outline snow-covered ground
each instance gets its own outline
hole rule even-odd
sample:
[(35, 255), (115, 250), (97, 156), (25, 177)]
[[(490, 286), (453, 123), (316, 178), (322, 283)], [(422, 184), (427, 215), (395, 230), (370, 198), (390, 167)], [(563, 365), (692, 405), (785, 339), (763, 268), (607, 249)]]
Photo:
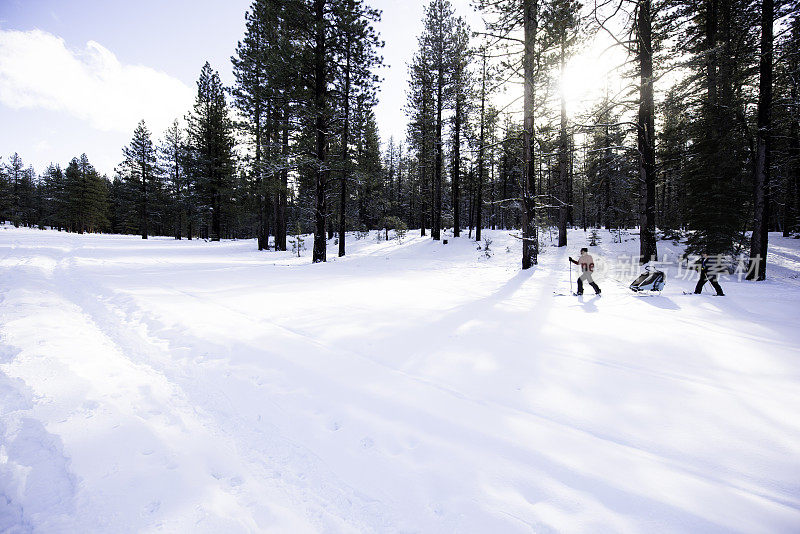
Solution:
[[(634, 235), (619, 244), (604, 230), (595, 253), (603, 296), (554, 296), (570, 289), (567, 256), (588, 242), (583, 231), (571, 231), (569, 251), (546, 246), (537, 269), (519, 271), (520, 242), (505, 232), (493, 232), (490, 259), (464, 236), (445, 245), (409, 234), (403, 243), (350, 239), (348, 257), (316, 265), (287, 253), (257, 252), (252, 241), (209, 243), (4, 228), (0, 229), (0, 532), (603, 532), (799, 532), (800, 521), (800, 242), (771, 235), (770, 280), (761, 283), (724, 281), (725, 298), (682, 295), (694, 285), (672, 266), (662, 296), (635, 296), (626, 288), (632, 276), (619, 273), (620, 256), (639, 248)], [(676, 257), (681, 247), (661, 241), (659, 251)]]

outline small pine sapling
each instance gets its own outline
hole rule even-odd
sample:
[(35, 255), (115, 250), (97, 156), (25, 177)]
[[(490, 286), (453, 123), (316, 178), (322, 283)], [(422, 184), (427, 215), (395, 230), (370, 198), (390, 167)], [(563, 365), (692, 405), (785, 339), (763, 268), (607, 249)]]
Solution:
[(597, 246), (600, 242), (600, 238), (598, 230), (595, 228), (593, 228), (590, 233), (590, 241), (589, 246)]
[(292, 252), (295, 253), (299, 257), (301, 257), (301, 251), (305, 250), (304, 238), (302, 237), (301, 230), (299, 223), (296, 226), (295, 232), (290, 240), (292, 245)]
[(484, 240), (484, 245), (483, 249), (484, 255), (487, 259), (491, 257), (492, 256), (492, 252), (490, 248), (490, 247), (493, 242), (491, 238), (485, 237)]

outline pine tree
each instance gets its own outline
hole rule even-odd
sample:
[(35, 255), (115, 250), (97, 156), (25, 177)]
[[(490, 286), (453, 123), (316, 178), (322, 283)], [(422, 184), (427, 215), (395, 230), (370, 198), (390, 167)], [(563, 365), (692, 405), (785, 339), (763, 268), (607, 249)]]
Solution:
[(187, 149), (183, 133), (176, 118), (165, 132), (159, 151), (160, 157), (160, 166), (164, 173), (168, 184), (169, 204), (173, 207), (170, 215), (174, 225), (173, 232), (175, 239), (181, 240), (183, 233), (183, 229), (187, 219), (188, 185), (185, 167), (187, 156)]
[(608, 21), (614, 19), (620, 19), (625, 26), (626, 35), (615, 38), (617, 43), (633, 58), (634, 66), (632, 76), (638, 78), (635, 83), (637, 94), (638, 111), (635, 123), (636, 130), (638, 170), (638, 216), (640, 232), (640, 262), (645, 263), (657, 258), (656, 227), (656, 163), (654, 82), (657, 77), (656, 67), (657, 61), (656, 52), (669, 27), (659, 20), (665, 10), (665, 2), (660, 0), (621, 0), (617, 3), (610, 5), (611, 12), (599, 25), (607, 32), (613, 32)]
[(15, 152), (10, 158), (9, 162), (5, 167), (6, 191), (4, 196), (6, 203), (7, 216), (15, 227), (19, 227), (21, 218), (20, 199), (20, 194), (22, 186), (24, 180), (25, 170), (23, 162), (19, 154)]
[(11, 204), (10, 191), (10, 184), (6, 169), (6, 165), (2, 162), (2, 158), (0, 155), (0, 224), (3, 224), (10, 219)]
[[(522, 210), (520, 223), (522, 227), (522, 268), (527, 269), (538, 263), (537, 192), (536, 181), (535, 134), (536, 88), (542, 77), (542, 73), (539, 67), (543, 58), (543, 52), (539, 33), (541, 13), (540, 0), (478, 0), (477, 7), (492, 18), (486, 21), (487, 36), (491, 38), (494, 45), (501, 49), (509, 58), (503, 63), (508, 69), (517, 68), (515, 61), (521, 54), (523, 95), (522, 147), (519, 165), (519, 197)], [(518, 31), (521, 38), (514, 35)]]
[(558, 183), (556, 187), (558, 211), (558, 247), (567, 246), (567, 231), (570, 196), (569, 170), (570, 158), (570, 134), (568, 130), (566, 102), (566, 81), (564, 76), (567, 62), (579, 41), (580, 14), (581, 4), (574, 0), (552, 0), (544, 3), (542, 11), (543, 27), (543, 49), (547, 50), (547, 61), (558, 73), (560, 104), (560, 117), (558, 151)]
[(800, 232), (800, 10), (796, 1), (792, 13), (787, 22), (788, 31), (777, 44), (776, 57), (780, 58), (776, 63), (775, 82), (774, 119), (780, 131), (773, 136), (776, 146), (776, 167), (782, 170), (781, 194), (776, 196), (778, 206), (783, 208), (783, 235), (787, 237)]
[(700, 104), (692, 111), (692, 152), (687, 162), (687, 223), (692, 231), (688, 239), (688, 252), (693, 253), (704, 251), (713, 254), (728, 254), (736, 251), (746, 223), (746, 210), (729, 208), (732, 206), (747, 206), (750, 177), (748, 171), (749, 147), (745, 96), (741, 89), (749, 84), (750, 69), (757, 50), (751, 30), (754, 19), (753, 4), (747, 0), (710, 0), (701, 4), (687, 2), (683, 7), (687, 21), (681, 42), (693, 55), (691, 85), (687, 91), (688, 95), (696, 96)]
[(681, 99), (677, 89), (673, 87), (666, 95), (659, 114), (663, 117), (663, 125), (659, 135), (659, 144), (657, 154), (657, 166), (660, 170), (658, 186), (660, 203), (657, 210), (657, 226), (664, 230), (665, 236), (674, 236), (678, 230), (685, 226), (684, 214), (686, 210), (685, 197), (686, 162), (689, 151), (689, 120), (687, 116), (686, 104)]
[(637, 122), (637, 146), (639, 157), (639, 190), (640, 262), (645, 263), (657, 259), (657, 253), (655, 217), (656, 197), (655, 134), (654, 76), (654, 53), (653, 24), (654, 10), (651, 0), (639, 0), (637, 5), (635, 28), (637, 64), (639, 75), (639, 96)]
[(201, 208), (210, 214), (210, 240), (220, 240), (222, 233), (222, 218), (234, 180), (234, 146), (232, 126), (228, 113), (224, 91), (218, 74), (207, 61), (203, 67), (197, 83), (198, 90), (193, 110), (187, 117), (188, 128), (187, 133), (187, 169), (197, 193), (197, 198)]
[(355, 173), (359, 184), (358, 199), (358, 218), (364, 228), (372, 228), (376, 226), (383, 214), (382, 192), (384, 191), (382, 180), (384, 172), (381, 161), (380, 144), (376, 119), (373, 111), (369, 110), (365, 115), (357, 144)]
[(276, 74), (275, 64), (271, 62), (279, 52), (276, 45), (278, 32), (280, 28), (279, 12), (281, 8), (274, 3), (264, 0), (257, 0), (251, 4), (251, 9), (245, 14), (246, 30), (243, 40), (238, 43), (236, 54), (232, 59), (234, 76), (237, 80), (233, 90), (234, 104), (245, 119), (240, 123), (252, 144), (250, 175), (255, 187), (257, 222), (256, 235), (259, 250), (267, 249), (269, 245), (268, 212), (269, 189), (267, 170), (270, 164), (272, 131), (275, 127), (274, 121), (276, 101), (273, 97)]
[(69, 198), (67, 196), (67, 189), (64, 174), (60, 166), (56, 164), (51, 163), (46, 170), (43, 177), (42, 187), (45, 207), (43, 219), (43, 223), (59, 230), (63, 228), (67, 227)]
[(443, 114), (453, 96), (453, 60), (456, 56), (456, 18), (449, 0), (432, 0), (426, 9), (423, 33), (420, 37), (420, 48), (431, 74), (433, 85), (433, 103), (435, 111), (434, 151), (433, 184), (433, 215), (431, 235), (434, 240), (440, 240), (442, 221), (443, 157), (443, 129), (444, 121)]
[(523, 251), (522, 268), (527, 269), (538, 263), (538, 231), (536, 221), (536, 193), (535, 178), (534, 141), (535, 126), (534, 122), (535, 78), (535, 61), (537, 53), (536, 47), (539, 19), (539, 9), (538, 0), (523, 0), (522, 6), (523, 30), (524, 38), (523, 71), (524, 96), (523, 107), (523, 130), (522, 199), (523, 208), (522, 221), (522, 245)]
[(338, 224), (339, 244), (338, 256), (344, 256), (346, 252), (345, 242), (347, 210), (347, 184), (351, 178), (352, 166), (350, 150), (352, 124), (354, 116), (353, 109), (356, 102), (363, 106), (372, 107), (375, 102), (375, 95), (377, 79), (373, 71), (383, 62), (376, 52), (381, 45), (372, 26), (380, 17), (379, 12), (365, 6), (361, 0), (342, 0), (334, 9), (334, 20), (337, 36), (337, 57), (340, 67), (336, 82), (339, 95), (337, 107), (341, 130), (339, 146), (341, 162), (339, 188), (339, 220)]
[(38, 185), (36, 179), (36, 174), (32, 166), (30, 166), (22, 171), (18, 188), (17, 197), (18, 205), (16, 210), (21, 224), (28, 227), (32, 227), (37, 223), (36, 215), (37, 211), (36, 206), (36, 193)]
[(487, 120), (487, 84), (489, 75), (487, 71), (487, 49), (484, 47), (481, 52), (480, 108), (477, 171), (476, 196), (475, 203), (476, 208), (475, 219), (475, 237), (476, 241), (480, 242), (483, 223), (482, 211), (483, 207), (483, 194), (485, 167), (486, 139), (488, 127)]
[[(461, 165), (461, 136), (467, 120), (470, 93), (474, 82), (469, 67), (474, 52), (470, 49), (469, 37), (470, 33), (469, 27), (463, 19), (457, 18), (453, 30), (453, 55), (451, 59), (453, 66), (452, 72), (453, 94), (452, 141), (452, 177), (451, 181), (454, 237), (459, 237), (461, 228), (461, 191), (460, 187), (462, 170)], [(484, 59), (482, 101), (485, 100), (485, 73), (485, 57), (486, 51), (484, 47)]]
[(426, 235), (426, 227), (432, 227), (432, 208), (433, 204), (430, 199), (433, 152), (432, 146), (433, 132), (435, 128), (435, 117), (433, 103), (433, 78), (421, 49), (413, 57), (409, 70), (409, 84), (407, 110), (409, 116), (408, 135), (410, 147), (416, 151), (416, 160), (417, 174), (414, 194), (416, 209), (420, 231), (422, 236)]
[(87, 232), (99, 232), (105, 229), (108, 224), (107, 216), (108, 206), (108, 189), (107, 180), (99, 175), (88, 159), (85, 153), (78, 158), (73, 158), (67, 167), (65, 173), (65, 178), (68, 202), (68, 223), (71, 230), (80, 234)]
[(142, 119), (135, 129), (130, 144), (123, 148), (124, 160), (121, 165), (121, 172), (133, 196), (138, 218), (138, 227), (143, 240), (148, 238), (149, 221), (152, 209), (151, 205), (160, 171), (157, 165), (157, 154), (151, 138), (151, 133)]
[(621, 120), (615, 111), (613, 102), (607, 96), (598, 103), (592, 114), (595, 126), (591, 131), (586, 159), (586, 176), (590, 193), (589, 204), (589, 218), (592, 226), (602, 226), (608, 229), (624, 226), (628, 222), (625, 217), (638, 211), (633, 203), (636, 198), (634, 183), (632, 177), (634, 173), (632, 166), (635, 160), (626, 148), (626, 131), (622, 128)]
[(770, 211), (770, 183), (772, 110), (773, 74), (773, 41), (774, 5), (773, 0), (761, 0), (761, 39), (759, 59), (759, 100), (753, 172), (754, 190), (754, 217), (750, 253), (750, 265), (747, 276), (748, 280), (764, 281), (766, 274), (768, 238)]

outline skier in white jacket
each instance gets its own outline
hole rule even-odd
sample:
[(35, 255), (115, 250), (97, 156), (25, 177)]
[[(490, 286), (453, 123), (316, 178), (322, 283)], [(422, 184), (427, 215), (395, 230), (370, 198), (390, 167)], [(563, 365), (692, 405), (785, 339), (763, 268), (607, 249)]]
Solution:
[(570, 257), (569, 258), (570, 262), (579, 266), (582, 272), (577, 281), (577, 295), (583, 295), (583, 282), (585, 281), (595, 290), (595, 294), (599, 295), (602, 291), (592, 278), (592, 274), (594, 269), (594, 261), (592, 257), (588, 252), (588, 248), (581, 248), (581, 255), (577, 261)]

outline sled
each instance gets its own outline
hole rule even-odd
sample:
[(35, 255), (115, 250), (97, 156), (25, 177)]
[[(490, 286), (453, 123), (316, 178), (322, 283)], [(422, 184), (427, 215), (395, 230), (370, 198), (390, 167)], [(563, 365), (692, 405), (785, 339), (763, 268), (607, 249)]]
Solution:
[(646, 267), (646, 272), (642, 274), (635, 280), (629, 286), (632, 291), (639, 293), (647, 291), (652, 292), (661, 292), (663, 289), (665, 284), (666, 278), (663, 272), (658, 270), (650, 270), (649, 266)]

